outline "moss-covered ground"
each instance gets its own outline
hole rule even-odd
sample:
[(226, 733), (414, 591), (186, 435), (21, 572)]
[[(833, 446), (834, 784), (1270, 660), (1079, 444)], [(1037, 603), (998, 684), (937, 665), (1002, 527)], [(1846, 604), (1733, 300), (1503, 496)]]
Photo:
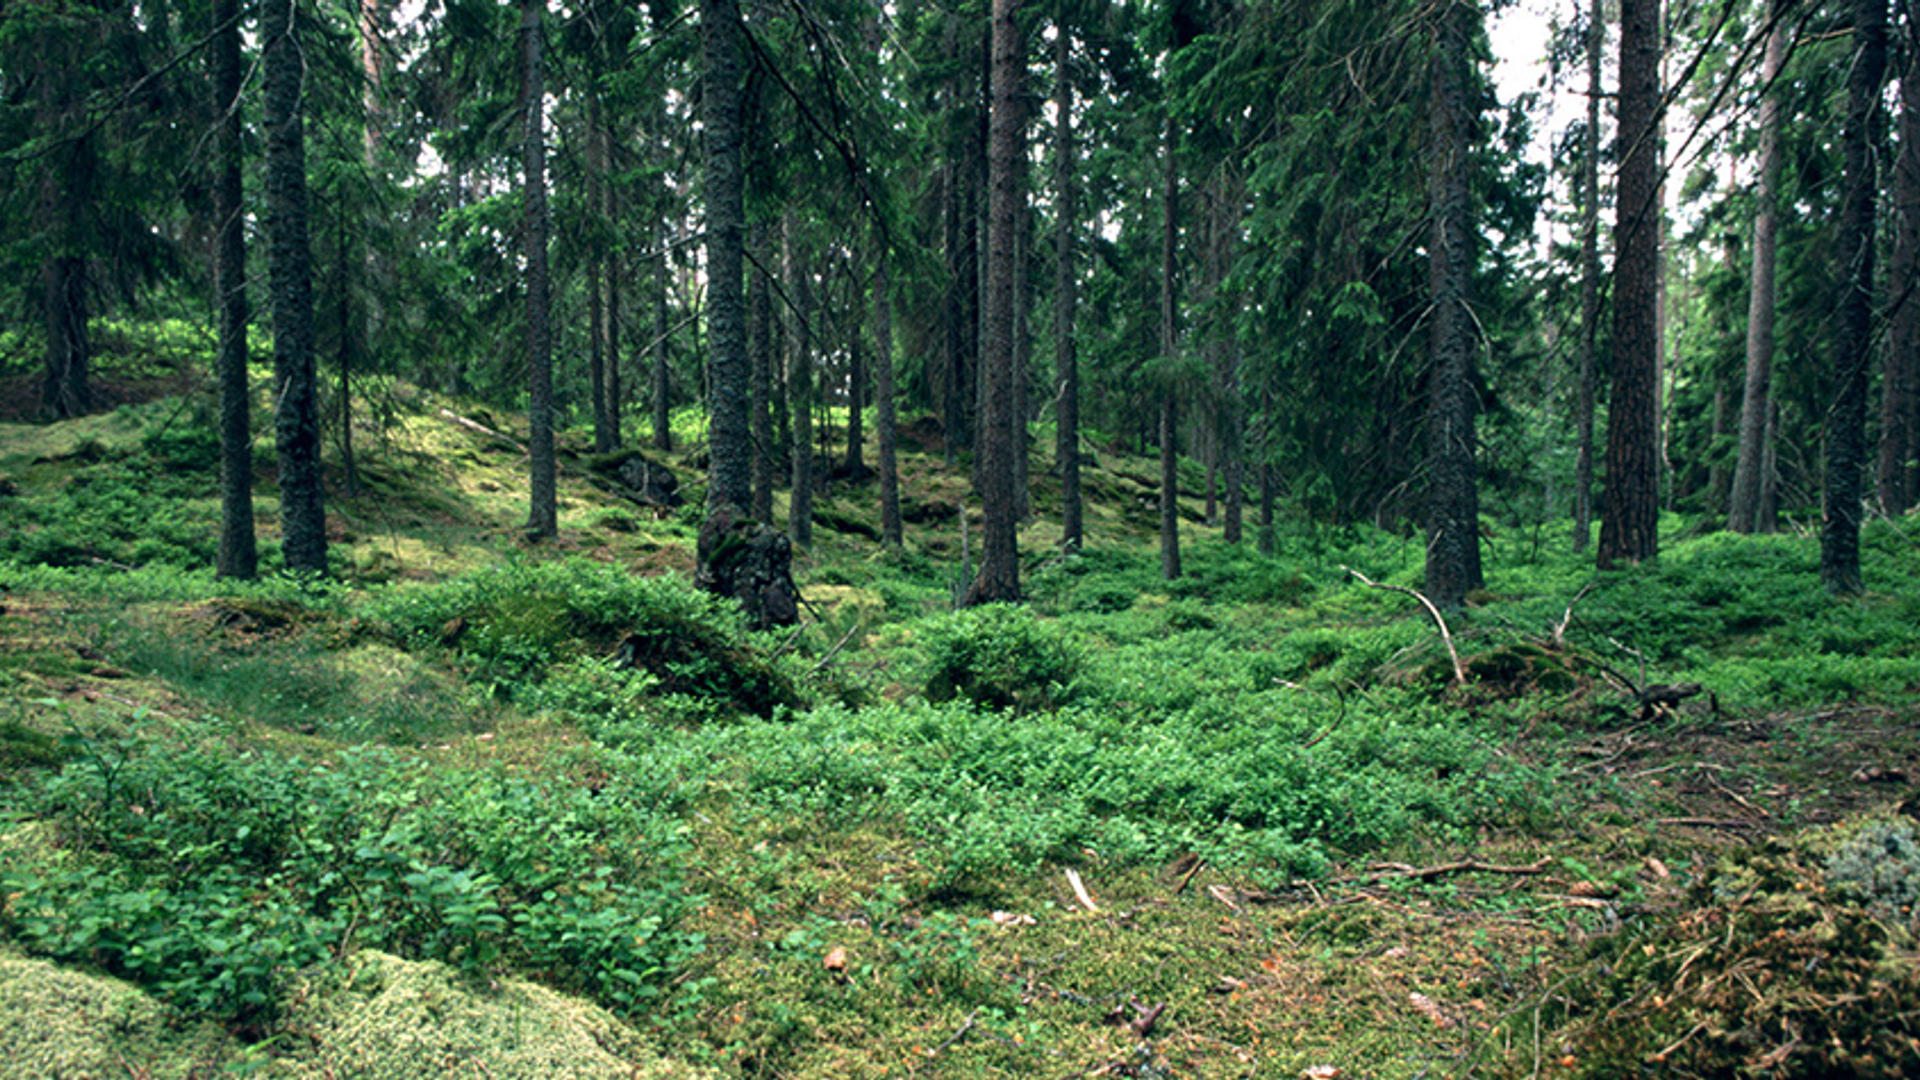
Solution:
[[(1488, 521), (1489, 588), (1448, 622), (1469, 676), (1457, 685), (1438, 633), (1415, 602), (1347, 575), (1417, 587), (1419, 538), (1284, 519), (1273, 558), (1221, 545), (1192, 495), (1186, 578), (1158, 579), (1147, 461), (1104, 452), (1089, 467), (1089, 549), (1063, 557), (1045, 512), (1023, 531), (1025, 608), (956, 614), (967, 469), (909, 437), (903, 479), (915, 513), (902, 551), (876, 546), (877, 488), (833, 486), (796, 573), (810, 602), (798, 630), (753, 634), (685, 586), (699, 513), (635, 504), (596, 470), (581, 432), (562, 436), (561, 539), (527, 543), (520, 421), (408, 386), (381, 387), (382, 428), (360, 434), (356, 487), (329, 490), (334, 579), (218, 583), (208, 573), (216, 509), (204, 402), (167, 396), (66, 425), (0, 427), (0, 1064), (0, 1076), (1033, 1076), (1251, 1077), (1911, 1075), (1920, 1069), (1912, 793), (1920, 762), (1920, 522), (1874, 522), (1866, 534), (1868, 596), (1836, 602), (1819, 590), (1815, 537), (1727, 538), (1671, 520), (1659, 566), (1604, 576), (1513, 522)], [(683, 452), (658, 456), (700, 505), (699, 445), (681, 431)], [(629, 633), (661, 642), (652, 665), (619, 671), (607, 658)], [(278, 510), (264, 460), (256, 528), (270, 553)], [(1639, 689), (1701, 685), (1674, 706), (1643, 704)]]

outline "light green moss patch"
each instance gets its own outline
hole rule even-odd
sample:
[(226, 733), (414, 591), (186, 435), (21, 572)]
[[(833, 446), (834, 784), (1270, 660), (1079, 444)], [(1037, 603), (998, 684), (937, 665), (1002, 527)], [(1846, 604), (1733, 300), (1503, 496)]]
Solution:
[(287, 1029), (298, 1036), (283, 1043), (295, 1056), (277, 1061), (275, 1075), (299, 1078), (331, 1077), (340, 1080), (410, 1080), (430, 1076), (479, 1075), (505, 1080), (579, 1080), (700, 1077), (708, 1073), (658, 1058), (630, 1028), (599, 1007), (528, 982), (504, 978), (491, 986), (474, 984), (443, 964), (411, 962), (369, 950), (352, 957), (341, 970), (326, 973), (297, 989)]
[(163, 1006), (125, 982), (57, 967), (50, 963), (0, 951), (0, 1072), (13, 1077), (56, 1077), (66, 1080), (135, 1076), (165, 1078), (205, 1074), (222, 1036), (213, 1025), (179, 1027), (171, 1022)]

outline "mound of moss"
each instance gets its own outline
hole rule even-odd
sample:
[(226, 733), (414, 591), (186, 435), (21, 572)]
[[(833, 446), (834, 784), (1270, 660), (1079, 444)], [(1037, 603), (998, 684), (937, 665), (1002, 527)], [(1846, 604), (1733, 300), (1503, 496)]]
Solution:
[(51, 963), (0, 951), (0, 1071), (11, 1076), (54, 1077), (75, 1080), (135, 1075), (163, 1078), (205, 1075), (222, 1036), (214, 1025), (179, 1026), (161, 1004), (125, 982), (58, 967)]
[(289, 1057), (276, 1062), (275, 1075), (317, 1080), (412, 1080), (430, 1076), (481, 1075), (503, 1080), (652, 1080), (705, 1077), (706, 1071), (658, 1058), (634, 1032), (602, 1008), (531, 983), (510, 979), (479, 986), (443, 964), (407, 961), (384, 953), (366, 951), (310, 977), (293, 996), (297, 1003), (285, 1025)]

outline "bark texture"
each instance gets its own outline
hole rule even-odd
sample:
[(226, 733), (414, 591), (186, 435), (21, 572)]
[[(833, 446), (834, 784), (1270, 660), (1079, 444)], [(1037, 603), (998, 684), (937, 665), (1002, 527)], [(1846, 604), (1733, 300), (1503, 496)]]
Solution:
[(237, 0), (216, 0), (212, 10), (213, 36), (211, 48), (214, 155), (217, 171), (214, 190), (215, 243), (214, 278), (219, 327), (219, 351), (216, 365), (219, 382), (221, 528), (216, 570), (219, 577), (247, 580), (256, 577), (258, 564), (252, 491), (252, 439), (246, 332), (249, 315), (246, 290), (242, 123), (239, 98), (241, 87), (241, 42)]
[(1075, 325), (1078, 294), (1075, 249), (1077, 175), (1072, 127), (1073, 93), (1070, 68), (1071, 37), (1066, 25), (1057, 23), (1054, 49), (1055, 107), (1056, 122), (1054, 195), (1056, 203), (1054, 318), (1054, 357), (1058, 388), (1056, 461), (1062, 490), (1063, 549), (1076, 550), (1085, 542), (1079, 454), (1079, 378)]
[(1893, 168), (1891, 212), (1894, 239), (1888, 285), (1891, 310), (1883, 380), (1878, 488), (1881, 503), (1889, 515), (1903, 514), (1920, 500), (1920, 476), (1915, 459), (1920, 456), (1920, 30), (1911, 13), (1902, 22), (1902, 69), (1900, 74), (1899, 149)]
[(1468, 592), (1483, 586), (1478, 536), (1478, 500), (1475, 467), (1475, 403), (1471, 375), (1475, 343), (1470, 291), (1474, 241), (1469, 188), (1471, 147), (1474, 119), (1469, 101), (1473, 41), (1480, 12), (1468, 0), (1448, 0), (1436, 16), (1430, 72), (1429, 283), (1432, 304), (1429, 344), (1426, 591), (1440, 607), (1459, 607)]
[(1829, 592), (1846, 596), (1862, 591), (1859, 543), (1866, 461), (1866, 418), (1874, 293), (1877, 172), (1873, 158), (1873, 128), (1886, 62), (1886, 0), (1853, 0), (1854, 57), (1848, 76), (1848, 109), (1842, 133), (1844, 160), (1844, 193), (1837, 241), (1845, 275), (1837, 307), (1834, 362), (1835, 398), (1829, 417), (1820, 575)]
[(1582, 190), (1582, 317), (1575, 408), (1576, 456), (1573, 507), (1573, 550), (1585, 551), (1592, 533), (1594, 468), (1593, 463), (1595, 394), (1598, 334), (1601, 310), (1599, 234), (1600, 212), (1599, 171), (1602, 82), (1602, 58), (1605, 30), (1603, 0), (1591, 0), (1585, 43), (1587, 74), (1587, 103), (1581, 176)]
[(557, 465), (554, 446), (548, 253), (549, 221), (546, 185), (545, 102), (543, 44), (542, 40), (545, 0), (522, 0), (520, 28), (522, 79), (523, 232), (526, 288), (526, 344), (529, 379), (529, 415), (530, 506), (527, 533), (535, 537), (551, 537), (557, 533)]
[(1015, 483), (1015, 306), (1016, 230), (1019, 226), (1020, 170), (1024, 164), (1019, 95), (1024, 56), (1016, 15), (1017, 0), (993, 0), (991, 27), (991, 96), (989, 154), (988, 282), (982, 348), (985, 383), (979, 452), (983, 520), (982, 563), (967, 596), (969, 604), (1020, 600)]
[(738, 509), (750, 506), (751, 437), (748, 414), (751, 374), (746, 350), (742, 267), (744, 217), (740, 128), (740, 17), (738, 0), (700, 0), (704, 62), (702, 84), (702, 119), (704, 124), (710, 414), (709, 511), (728, 506)]
[[(1778, 92), (1765, 94), (1759, 109), (1760, 161), (1755, 193), (1748, 322), (1745, 349), (1745, 369), (1734, 477), (1729, 497), (1728, 528), (1735, 533), (1750, 534), (1760, 531), (1761, 472), (1766, 456), (1776, 294), (1777, 191), (1781, 169), (1781, 116)], [(1763, 58), (1762, 85), (1774, 86), (1785, 59), (1786, 30), (1777, 5)]]
[(1613, 390), (1608, 426), (1605, 505), (1596, 562), (1604, 570), (1622, 562), (1639, 564), (1657, 556), (1659, 446), (1658, 401), (1659, 335), (1658, 331), (1661, 127), (1659, 0), (1620, 0), (1621, 23), (1616, 248), (1613, 304)]
[(276, 421), (284, 564), (291, 570), (324, 574), (327, 562), (317, 383), (303, 115), (301, 110), (305, 71), (294, 0), (266, 0), (261, 17), (267, 164), (269, 272), (274, 334)]

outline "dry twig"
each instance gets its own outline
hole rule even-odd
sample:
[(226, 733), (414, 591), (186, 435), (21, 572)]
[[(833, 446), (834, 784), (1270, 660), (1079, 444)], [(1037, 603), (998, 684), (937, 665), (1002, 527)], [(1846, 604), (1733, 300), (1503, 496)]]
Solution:
[(1358, 570), (1343, 566), (1343, 570), (1369, 587), (1403, 594), (1413, 597), (1423, 605), (1434, 620), (1450, 658), (1456, 684), (1465, 685), (1466, 675), (1451, 633), (1441, 612), (1431, 600), (1416, 590), (1410, 588), (1379, 583), (1372, 580)]

